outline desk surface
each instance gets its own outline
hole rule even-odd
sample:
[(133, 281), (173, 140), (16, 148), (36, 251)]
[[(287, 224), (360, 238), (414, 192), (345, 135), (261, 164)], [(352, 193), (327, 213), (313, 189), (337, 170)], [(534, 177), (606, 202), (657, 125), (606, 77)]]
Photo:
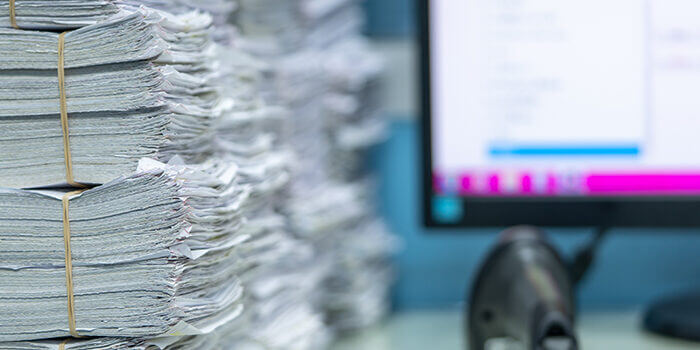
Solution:
[[(346, 338), (337, 343), (332, 350), (423, 350), (428, 349), (451, 350), (463, 350), (462, 316), (457, 311), (415, 311), (396, 314), (383, 324)], [(590, 313), (581, 315), (578, 328), (582, 349), (674, 350), (700, 349), (700, 343), (692, 343), (663, 338), (643, 332), (640, 328), (639, 312), (622, 312), (620, 313)]]

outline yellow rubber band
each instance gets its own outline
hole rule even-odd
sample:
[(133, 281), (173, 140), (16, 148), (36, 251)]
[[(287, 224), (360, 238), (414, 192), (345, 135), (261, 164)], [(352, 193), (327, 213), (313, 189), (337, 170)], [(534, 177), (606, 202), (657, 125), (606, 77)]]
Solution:
[(16, 29), (20, 29), (18, 25), (17, 24), (16, 19), (15, 0), (9, 0), (9, 14), (11, 25), (12, 27)]
[(68, 120), (65, 84), (64, 54), (65, 40), (65, 31), (58, 36), (58, 78), (60, 107), (60, 115), (63, 138), (64, 157), (66, 182), (71, 185), (77, 187), (85, 187), (84, 185), (74, 181), (72, 165), (72, 160), (70, 146)]
[(66, 338), (63, 342), (59, 344), (59, 346), (58, 350), (65, 350), (66, 348), (67, 343), (68, 343), (71, 338)]
[(67, 293), (68, 321), (70, 334), (76, 338), (80, 337), (76, 329), (73, 283), (72, 264), (71, 239), (69, 213), (69, 201), (72, 196), (74, 196), (86, 190), (78, 190), (64, 194), (62, 198), (63, 216), (63, 230), (64, 240), (65, 262), (66, 287)]

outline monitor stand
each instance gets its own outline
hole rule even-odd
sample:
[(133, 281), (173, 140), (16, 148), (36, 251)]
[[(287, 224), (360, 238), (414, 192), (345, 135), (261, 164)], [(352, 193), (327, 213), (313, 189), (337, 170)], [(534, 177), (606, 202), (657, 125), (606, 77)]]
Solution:
[(643, 323), (645, 329), (656, 334), (693, 341), (700, 341), (700, 290), (693, 293), (689, 293), (668, 297), (655, 302), (646, 312)]

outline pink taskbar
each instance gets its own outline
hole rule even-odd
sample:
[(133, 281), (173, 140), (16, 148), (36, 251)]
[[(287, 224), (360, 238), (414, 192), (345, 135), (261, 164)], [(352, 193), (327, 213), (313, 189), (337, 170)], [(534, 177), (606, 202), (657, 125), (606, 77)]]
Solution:
[(700, 195), (700, 171), (693, 173), (686, 172), (682, 173), (663, 172), (658, 173), (602, 172), (594, 172), (582, 174), (570, 174), (519, 172), (498, 172), (463, 173), (455, 176), (448, 176), (435, 172), (433, 176), (433, 191), (439, 195), (486, 196), (558, 196), (571, 195), (594, 196), (687, 196)]

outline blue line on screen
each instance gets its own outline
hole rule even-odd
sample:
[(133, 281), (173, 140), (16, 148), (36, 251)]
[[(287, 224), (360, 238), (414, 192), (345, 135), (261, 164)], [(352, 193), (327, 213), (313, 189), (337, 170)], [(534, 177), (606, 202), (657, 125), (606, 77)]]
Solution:
[(640, 147), (635, 145), (617, 145), (613, 146), (609, 145), (601, 146), (579, 145), (571, 145), (563, 146), (559, 145), (547, 146), (494, 146), (489, 149), (489, 155), (493, 157), (516, 156), (638, 156), (640, 153)]

